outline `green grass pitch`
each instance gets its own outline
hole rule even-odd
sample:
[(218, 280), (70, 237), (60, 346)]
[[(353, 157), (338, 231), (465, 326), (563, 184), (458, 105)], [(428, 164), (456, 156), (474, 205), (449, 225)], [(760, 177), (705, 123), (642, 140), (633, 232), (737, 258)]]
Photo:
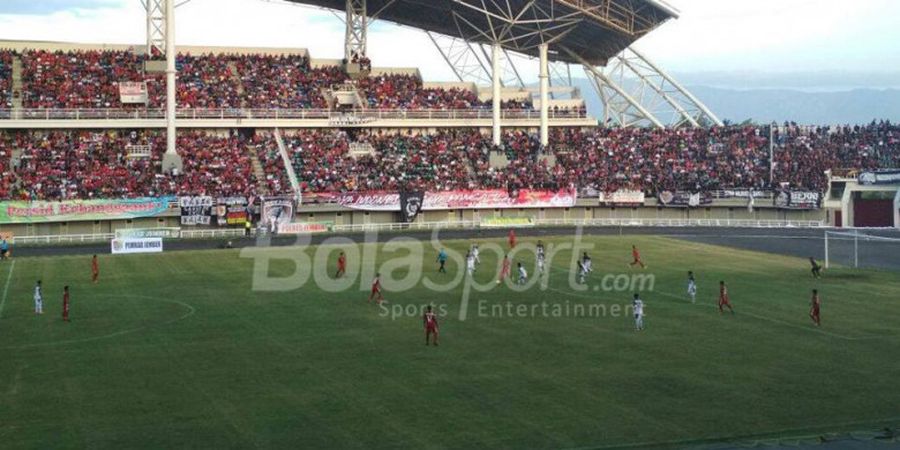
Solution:
[[(101, 283), (91, 285), (89, 256), (21, 258), (0, 263), (0, 440), (2, 448), (250, 448), (257, 447), (372, 448), (570, 448), (644, 445), (677, 446), (709, 441), (867, 429), (900, 423), (900, 329), (900, 275), (890, 272), (832, 268), (820, 281), (812, 280), (806, 260), (654, 237), (590, 237), (595, 271), (587, 285), (595, 286), (603, 273), (639, 273), (627, 268), (632, 242), (638, 245), (656, 283), (645, 293), (646, 331), (634, 332), (632, 317), (545, 317), (479, 316), (479, 305), (511, 304), (630, 305), (631, 292), (574, 292), (568, 282), (569, 251), (555, 256), (548, 288), (516, 293), (504, 285), (470, 295), (466, 321), (459, 320), (462, 288), (437, 293), (420, 286), (403, 292), (386, 292), (387, 308), (434, 303), (443, 307), (440, 347), (425, 347), (420, 316), (387, 318), (382, 308), (366, 303), (367, 290), (328, 293), (312, 285), (288, 292), (251, 291), (253, 261), (229, 250), (101, 257)], [(736, 315), (719, 315), (715, 303), (718, 279), (727, 280)], [(816, 286), (822, 294), (823, 327), (816, 330), (808, 317), (810, 290)], [(45, 315), (33, 315), (32, 288), (36, 278), (44, 279)], [(489, 285), (497, 263), (495, 255), (484, 251), (477, 279)], [(72, 323), (60, 320), (62, 285), (72, 287)], [(686, 270), (696, 272), (700, 289), (696, 305), (685, 297)], [(425, 275), (436, 280), (435, 250), (428, 245), (423, 264)], [(281, 260), (270, 267), (272, 274), (290, 274), (293, 265)], [(470, 241), (448, 241), (446, 246), (462, 252)], [(381, 252), (378, 264), (398, 255)], [(544, 239), (556, 245), (572, 238)], [(460, 269), (451, 261), (449, 278)], [(328, 255), (332, 272), (337, 254)]]

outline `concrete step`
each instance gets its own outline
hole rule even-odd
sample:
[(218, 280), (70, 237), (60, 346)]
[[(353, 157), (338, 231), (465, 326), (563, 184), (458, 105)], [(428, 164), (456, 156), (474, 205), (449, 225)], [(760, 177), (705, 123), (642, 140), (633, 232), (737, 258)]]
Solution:
[(13, 110), (20, 109), (23, 107), (23, 89), (22, 74), (23, 68), (21, 59), (19, 55), (15, 55), (12, 64), (12, 72)]
[(257, 191), (264, 196), (270, 194), (266, 180), (266, 175), (262, 164), (256, 152), (256, 150), (252, 145), (248, 145), (246, 148), (251, 160), (251, 167), (255, 176), (257, 179)]

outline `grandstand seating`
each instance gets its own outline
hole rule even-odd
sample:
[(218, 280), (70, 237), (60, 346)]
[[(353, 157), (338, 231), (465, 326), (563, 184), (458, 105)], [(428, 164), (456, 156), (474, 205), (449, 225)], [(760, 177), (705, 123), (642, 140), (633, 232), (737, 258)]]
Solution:
[[(14, 150), (19, 150), (18, 162), (12, 169), (3, 173), (0, 191), (5, 199), (46, 200), (137, 197), (191, 194), (230, 195), (256, 195), (257, 181), (252, 173), (250, 158), (242, 139), (234, 135), (224, 137), (198, 132), (183, 131), (178, 137), (178, 146), (186, 156), (183, 174), (160, 174), (162, 153), (165, 148), (165, 135), (159, 132), (117, 131), (21, 131), (0, 134), (0, 169), (12, 164), (11, 155)], [(152, 151), (151, 158), (128, 158), (128, 145), (150, 144)]]
[[(177, 58), (178, 76), (177, 103), (180, 108), (324, 109), (329, 107), (322, 92), (334, 85), (350, 81), (348, 76), (338, 65), (311, 68), (308, 57), (297, 55), (179, 54)], [(165, 104), (165, 78), (163, 74), (142, 74), (143, 57), (129, 51), (65, 51), (27, 50), (20, 55), (23, 63), (23, 107), (28, 108), (86, 109), (97, 108), (122, 108), (117, 83), (131, 81), (148, 81), (149, 107), (160, 108)], [(491, 107), (489, 103), (479, 101), (474, 91), (457, 88), (424, 88), (419, 76), (398, 74), (383, 74), (355, 80), (366, 107), (371, 109), (446, 110), (483, 109)], [(11, 65), (13, 54), (0, 52), (0, 81), (0, 96), (12, 77), (5, 68)], [(533, 110), (532, 102), (525, 100), (503, 101), (503, 109)]]
[(130, 52), (114, 51), (90, 51), (52, 52), (41, 50), (25, 51), (21, 56), (23, 67), (22, 77), (23, 85), (23, 106), (27, 108), (100, 108), (121, 107), (117, 82), (130, 81), (139, 81), (143, 79), (140, 69), (141, 59)]
[[(548, 151), (558, 160), (553, 167), (538, 158), (541, 148), (535, 134), (508, 130), (500, 148), (494, 148), (489, 137), (474, 129), (449, 129), (427, 134), (329, 130), (297, 130), (284, 136), (291, 163), (304, 192), (333, 192), (411, 189), (436, 190), (491, 188), (575, 188), (594, 191), (641, 190), (652, 195), (664, 190), (709, 191), (734, 188), (769, 188), (768, 133), (763, 129), (746, 125), (719, 128), (663, 130), (632, 128), (554, 129)], [(181, 130), (177, 145), (185, 160), (183, 175), (158, 174), (164, 145), (164, 134), (156, 131), (30, 131), (0, 132), (0, 195), (4, 198), (40, 199), (103, 198), (191, 194), (255, 196), (262, 189), (272, 193), (290, 193), (290, 184), (274, 137), (261, 132), (248, 141), (234, 133), (224, 136)], [(860, 127), (822, 128), (782, 127), (776, 135), (775, 180), (793, 188), (822, 191), (827, 188), (826, 170), (837, 168), (871, 169), (900, 166), (900, 128), (886, 122)], [(150, 159), (128, 159), (128, 145), (150, 144), (153, 150)], [(489, 151), (503, 151), (511, 163), (503, 168), (491, 168)], [(370, 144), (375, 154), (355, 156), (349, 151), (351, 141)], [(266, 179), (256, 180), (251, 167), (252, 153), (261, 162)], [(18, 163), (13, 167), (12, 152), (18, 151)]]
[(5, 50), (0, 50), (0, 109), (8, 108), (12, 108), (12, 71), (13, 53)]

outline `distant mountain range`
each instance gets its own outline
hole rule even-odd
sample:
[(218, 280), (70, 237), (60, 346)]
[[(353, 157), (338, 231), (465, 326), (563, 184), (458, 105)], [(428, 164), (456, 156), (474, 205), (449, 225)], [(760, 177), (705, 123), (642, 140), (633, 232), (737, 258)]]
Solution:
[[(900, 122), (900, 74), (880, 74), (827, 72), (811, 74), (788, 73), (784, 74), (712, 72), (680, 74), (673, 75), (722, 119), (737, 124), (748, 120), (759, 123), (792, 121), (805, 124), (861, 124), (883, 119)], [(602, 105), (588, 79), (573, 79), (573, 83), (580, 89), (591, 114), (598, 118), (602, 117)]]

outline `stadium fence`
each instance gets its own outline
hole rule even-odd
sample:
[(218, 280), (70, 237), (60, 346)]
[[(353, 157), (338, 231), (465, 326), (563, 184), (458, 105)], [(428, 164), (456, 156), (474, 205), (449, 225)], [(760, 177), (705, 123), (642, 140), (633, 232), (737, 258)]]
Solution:
[[(820, 221), (760, 220), (703, 219), (533, 219), (533, 227), (572, 227), (576, 226), (593, 227), (712, 227), (735, 228), (802, 228), (811, 229), (824, 228), (825, 224)], [(345, 225), (339, 224), (333, 225), (332, 232), (347, 233), (373, 231), (416, 231), (440, 229), (481, 229), (481, 221), (445, 221), (439, 222), (388, 223), (378, 223)], [(69, 234), (34, 236), (14, 236), (12, 240), (14, 245), (45, 245), (91, 243), (110, 241), (115, 237), (115, 233), (97, 233), (95, 234)], [(237, 238), (245, 235), (245, 229), (201, 229), (195, 230), (181, 229), (181, 239), (208, 239)]]

